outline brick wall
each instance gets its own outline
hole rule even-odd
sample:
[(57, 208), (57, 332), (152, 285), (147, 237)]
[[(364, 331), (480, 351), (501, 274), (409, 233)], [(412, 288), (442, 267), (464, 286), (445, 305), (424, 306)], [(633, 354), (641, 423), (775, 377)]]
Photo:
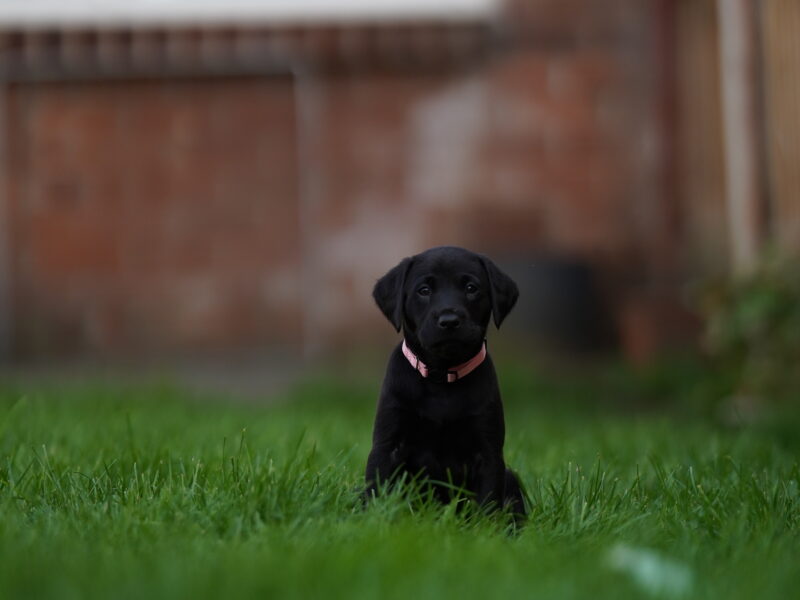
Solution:
[(665, 191), (665, 142), (658, 1), (558, 2), (519, 2), (491, 49), (465, 63), (428, 69), (402, 61), (402, 50), (392, 52), (388, 63), (355, 68), (328, 68), (293, 78), (124, 78), (115, 82), (90, 77), (81, 83), (19, 83), (8, 87), (8, 185), (11, 210), (14, 347), (17, 356), (83, 353), (130, 354), (278, 347), (322, 351), (344, 343), (354, 346), (393, 335), (369, 298), (374, 280), (404, 256), (437, 244), (462, 244), (520, 264), (546, 254), (584, 261), (598, 269), (617, 321), (645, 332), (644, 348), (660, 335), (651, 325), (675, 272), (675, 233)]
[(293, 89), (288, 79), (269, 80), (199, 81), (146, 81), (28, 84), (13, 85), (8, 100), (8, 170), (12, 228), (15, 353), (21, 357), (88, 352), (103, 354), (237, 348), (298, 341), (300, 331), (298, 214)]

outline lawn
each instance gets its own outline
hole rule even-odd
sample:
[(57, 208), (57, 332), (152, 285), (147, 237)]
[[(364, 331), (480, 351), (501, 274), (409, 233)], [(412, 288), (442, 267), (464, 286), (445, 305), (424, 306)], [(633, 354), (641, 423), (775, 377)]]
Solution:
[(0, 383), (0, 596), (4, 598), (415, 598), (790, 598), (800, 594), (800, 507), (797, 420), (725, 427), (694, 405), (704, 389), (695, 375), (638, 376), (613, 368), (585, 379), (575, 374), (541, 377), (517, 368), (501, 374), (507, 409), (506, 458), (524, 480), (533, 506), (527, 528), (512, 536), (502, 519), (462, 513), (395, 495), (362, 509), (357, 496), (368, 449), (378, 383), (361, 384), (323, 377), (306, 383), (270, 403), (236, 404), (214, 395), (201, 397), (167, 384), (138, 385), (105, 383), (61, 385)]

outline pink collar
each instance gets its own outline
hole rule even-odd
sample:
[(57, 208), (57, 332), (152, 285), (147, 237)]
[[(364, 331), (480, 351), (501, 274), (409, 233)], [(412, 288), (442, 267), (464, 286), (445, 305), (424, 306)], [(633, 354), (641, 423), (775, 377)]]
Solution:
[[(482, 364), (487, 355), (486, 343), (484, 342), (478, 354), (471, 359), (464, 363), (447, 370), (447, 382), (452, 383), (464, 377), (473, 371)], [(429, 368), (413, 353), (404, 340), (402, 346), (402, 352), (411, 365), (426, 379), (429, 374)]]

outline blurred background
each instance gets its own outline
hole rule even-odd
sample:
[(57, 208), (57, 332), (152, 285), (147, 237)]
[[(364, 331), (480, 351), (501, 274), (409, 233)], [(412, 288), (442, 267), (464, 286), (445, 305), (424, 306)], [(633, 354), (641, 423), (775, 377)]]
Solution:
[[(235, 365), (283, 378), (295, 368), (386, 352), (396, 335), (371, 302), (372, 283), (402, 258), (437, 244), (457, 244), (488, 254), (518, 281), (523, 295), (499, 338), (512, 347), (571, 356), (610, 355), (643, 365), (669, 353), (713, 349), (740, 364), (778, 352), (794, 368), (800, 331), (795, 272), (785, 266), (800, 249), (800, 6), (796, 0), (233, 0), (88, 1), (8, 0), (0, 3), (0, 362), (9, 370), (69, 363)], [(779, 330), (782, 346), (763, 354)]]

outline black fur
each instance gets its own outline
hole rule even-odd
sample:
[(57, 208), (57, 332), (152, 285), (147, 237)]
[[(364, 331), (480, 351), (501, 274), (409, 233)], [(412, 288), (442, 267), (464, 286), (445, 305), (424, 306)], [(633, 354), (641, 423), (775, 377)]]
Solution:
[(449, 502), (454, 486), (464, 489), (483, 507), (505, 507), (520, 519), (526, 513), (519, 478), (504, 464), (503, 451), (505, 431), (503, 410), (495, 371), (490, 356), (472, 373), (452, 383), (446, 383), (447, 369), (465, 362), (480, 352), (491, 316), (498, 327), (512, 309), (518, 297), (517, 285), (487, 257), (457, 247), (438, 247), (403, 260), (376, 283), (373, 296), (380, 309), (398, 331), (402, 329), (408, 346), (430, 369), (429, 378), (424, 378), (411, 366), (398, 345), (390, 357), (378, 405), (373, 435), (373, 445), (366, 466), (367, 495), (376, 494), (382, 482), (389, 482), (406, 472), (411, 477), (422, 476), (429, 482), (438, 498)]

